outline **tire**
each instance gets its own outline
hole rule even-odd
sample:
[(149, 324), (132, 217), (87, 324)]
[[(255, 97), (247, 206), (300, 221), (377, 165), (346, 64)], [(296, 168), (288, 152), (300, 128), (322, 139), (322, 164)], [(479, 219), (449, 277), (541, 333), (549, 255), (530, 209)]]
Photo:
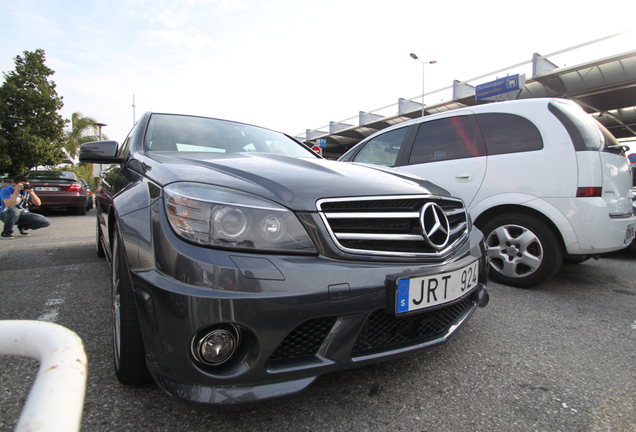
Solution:
[(99, 220), (97, 220), (96, 225), (96, 252), (98, 257), (103, 258), (106, 256), (102, 241), (103, 235), (99, 224)]
[(146, 366), (145, 353), (139, 321), (135, 304), (133, 288), (129, 275), (125, 256), (117, 226), (115, 226), (113, 240), (111, 269), (112, 307), (113, 348), (115, 371), (118, 380), (125, 385), (139, 385), (149, 382), (152, 378)]
[(79, 215), (85, 215), (86, 213), (86, 207), (82, 206), (84, 207), (77, 207), (75, 211), (76, 214)]
[(553, 277), (559, 269), (563, 261), (563, 252), (560, 241), (552, 229), (542, 221), (535, 217), (523, 214), (506, 214), (497, 217), (485, 223), (481, 229), (484, 234), (488, 255), (490, 259), (489, 276), (494, 280), (503, 284), (520, 288), (531, 288)]

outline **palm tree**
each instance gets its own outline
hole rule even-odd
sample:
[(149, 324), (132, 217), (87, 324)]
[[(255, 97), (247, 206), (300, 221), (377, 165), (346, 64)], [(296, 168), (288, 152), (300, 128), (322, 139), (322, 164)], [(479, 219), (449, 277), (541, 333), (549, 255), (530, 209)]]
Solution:
[[(96, 141), (99, 139), (97, 122), (95, 119), (89, 117), (85, 117), (79, 112), (74, 112), (71, 117), (71, 129), (65, 132), (65, 139), (64, 148), (71, 159), (75, 158), (82, 143)], [(104, 134), (101, 139), (106, 139)]]

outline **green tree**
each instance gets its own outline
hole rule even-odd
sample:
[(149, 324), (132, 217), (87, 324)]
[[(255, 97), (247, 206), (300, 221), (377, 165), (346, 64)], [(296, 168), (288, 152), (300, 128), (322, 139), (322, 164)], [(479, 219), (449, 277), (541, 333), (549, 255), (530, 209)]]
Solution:
[(48, 78), (55, 72), (45, 65), (45, 53), (41, 48), (33, 52), (23, 51), (24, 57), (15, 56), (15, 71), (3, 73), (4, 81), (0, 89), (0, 172), (6, 172), (12, 175), (17, 175), (39, 165), (51, 166), (60, 163), (64, 156), (62, 149), (65, 122), (58, 112), (63, 106), (62, 97), (58, 96), (55, 83)]
[[(74, 112), (71, 117), (71, 128), (66, 131), (64, 147), (71, 159), (75, 158), (82, 143), (100, 140), (99, 139), (97, 121), (90, 117), (85, 117), (79, 112)], [(107, 139), (104, 134), (102, 139)]]
[(94, 177), (93, 178), (92, 164), (81, 164), (75, 168), (75, 173), (78, 177), (82, 178), (86, 181), (88, 185), (94, 188), (96, 187), (96, 181)]

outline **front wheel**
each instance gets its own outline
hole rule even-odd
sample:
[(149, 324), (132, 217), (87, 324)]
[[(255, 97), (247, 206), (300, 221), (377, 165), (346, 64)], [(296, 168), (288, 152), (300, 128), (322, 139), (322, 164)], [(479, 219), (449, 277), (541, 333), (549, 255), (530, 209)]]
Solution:
[(481, 228), (484, 233), (488, 255), (490, 259), (490, 269), (489, 274), (495, 281), (507, 285), (522, 288), (531, 288), (553, 277), (561, 266), (563, 259), (563, 252), (559, 240), (552, 229), (542, 221), (535, 217), (523, 214), (505, 214), (497, 217), (485, 223)]
[(151, 381), (151, 376), (145, 363), (145, 353), (139, 321), (135, 304), (133, 288), (128, 272), (125, 256), (117, 226), (115, 226), (113, 238), (111, 272), (112, 272), (111, 284), (112, 290), (112, 322), (114, 359), (116, 376), (121, 383), (127, 385), (138, 385)]
[(96, 252), (98, 257), (103, 258), (105, 257), (105, 253), (103, 245), (103, 236), (100, 225), (99, 224), (99, 219), (97, 219), (96, 228)]

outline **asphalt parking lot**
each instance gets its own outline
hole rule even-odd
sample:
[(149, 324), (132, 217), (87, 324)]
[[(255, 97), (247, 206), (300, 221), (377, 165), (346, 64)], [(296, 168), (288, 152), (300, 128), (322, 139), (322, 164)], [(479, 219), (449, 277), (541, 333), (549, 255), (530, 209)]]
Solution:
[[(47, 320), (70, 328), (83, 339), (90, 362), (82, 431), (403, 431), (636, 431), (636, 255), (626, 251), (576, 265), (566, 265), (554, 279), (532, 290), (521, 290), (490, 282), (490, 306), (479, 310), (451, 342), (424, 354), (319, 378), (309, 390), (292, 398), (237, 410), (198, 411), (176, 402), (152, 384), (141, 387), (122, 387), (114, 376), (111, 357), (109, 265), (96, 256), (94, 246), (95, 209), (84, 216), (60, 214), (48, 215), (53, 225), (26, 237), (0, 242), (0, 319)], [(0, 357), (0, 431), (13, 431), (38, 366), (37, 362), (24, 357)]]

